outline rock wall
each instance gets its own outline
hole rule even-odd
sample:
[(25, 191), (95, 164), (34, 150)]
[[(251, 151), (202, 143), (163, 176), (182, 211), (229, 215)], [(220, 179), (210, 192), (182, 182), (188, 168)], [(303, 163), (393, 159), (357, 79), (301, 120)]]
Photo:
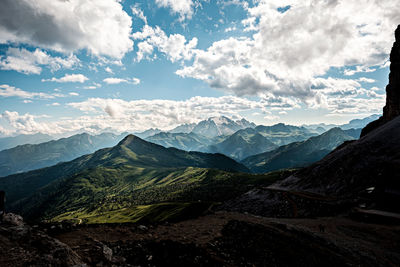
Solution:
[(395, 41), (392, 48), (390, 56), (390, 60), (391, 64), (390, 66), (389, 83), (386, 88), (386, 104), (383, 110), (383, 116), (377, 120), (369, 124), (362, 130), (361, 137), (365, 135), (369, 132), (391, 120), (396, 117), (400, 115), (400, 24), (395, 31)]

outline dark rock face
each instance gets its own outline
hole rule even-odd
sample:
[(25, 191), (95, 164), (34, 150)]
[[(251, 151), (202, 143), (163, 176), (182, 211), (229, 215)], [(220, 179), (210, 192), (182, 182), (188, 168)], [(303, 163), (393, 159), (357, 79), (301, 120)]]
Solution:
[(74, 252), (68, 246), (61, 242), (36, 229), (24, 223), (22, 217), (14, 214), (9, 213), (4, 216), (4, 220), (0, 224), (0, 266), (83, 266), (83, 263), (78, 255)]
[(390, 56), (391, 65), (390, 66), (389, 83), (386, 88), (386, 104), (383, 110), (383, 116), (377, 120), (370, 123), (362, 130), (361, 137), (389, 121), (400, 115), (400, 24), (395, 31), (395, 41), (392, 48)]
[(395, 32), (395, 36), (396, 40), (391, 51), (390, 60), (391, 61), (389, 79), (389, 83), (386, 88), (387, 95), (386, 104), (383, 110), (383, 114), (384, 120), (388, 121), (399, 115), (400, 115), (400, 24)]

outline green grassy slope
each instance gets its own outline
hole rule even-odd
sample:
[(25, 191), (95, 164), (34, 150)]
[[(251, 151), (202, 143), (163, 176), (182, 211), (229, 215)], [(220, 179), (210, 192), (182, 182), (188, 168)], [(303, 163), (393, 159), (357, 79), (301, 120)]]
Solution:
[[(54, 166), (25, 173), (0, 178), (0, 189), (7, 192), (8, 207), (13, 211), (20, 213), (29, 219), (36, 219), (69, 218), (68, 214), (75, 213), (85, 217), (90, 216), (94, 218), (102, 217), (106, 213), (129, 209), (138, 210), (137, 206), (174, 202), (191, 204), (200, 200), (208, 202), (220, 201), (244, 191), (250, 183), (257, 183), (262, 180), (265, 184), (272, 181), (274, 176), (253, 176), (245, 173), (248, 169), (235, 161), (223, 155), (184, 151), (173, 148), (167, 148), (147, 142), (130, 134), (115, 147), (103, 149), (89, 155), (83, 156), (72, 161), (58, 164)], [(176, 210), (177, 204), (167, 206), (176, 206), (171, 210)]]
[[(160, 210), (159, 204), (164, 202), (165, 217), (176, 216), (186, 210), (188, 206), (198, 203), (199, 212), (206, 210), (213, 203), (223, 201), (237, 196), (247, 191), (254, 186), (268, 185), (285, 176), (289, 173), (281, 172), (259, 175), (253, 175), (242, 173), (232, 173), (219, 170), (189, 167), (185, 168), (140, 168), (126, 165), (115, 168), (100, 167), (78, 173), (73, 176), (58, 180), (41, 189), (32, 196), (17, 202), (13, 205), (13, 209), (30, 219), (62, 220), (66, 219), (85, 220), (89, 222), (97, 222), (109, 220), (113, 222), (137, 221), (149, 216), (160, 216), (155, 212)], [(144, 211), (142, 215), (134, 213), (139, 210)]]
[(61, 163), (54, 166), (33, 171), (9, 176), (0, 179), (0, 189), (5, 190), (7, 194), (8, 203), (12, 203), (20, 199), (28, 197), (33, 194), (39, 189), (54, 181), (88, 170), (99, 168), (103, 168), (113, 170), (118, 170), (118, 168), (132, 168), (136, 169), (141, 168), (174, 168), (189, 167), (212, 168), (230, 171), (237, 171), (248, 172), (247, 168), (233, 160), (221, 154), (211, 154), (195, 152), (188, 152), (172, 148), (165, 148), (161, 146), (147, 142), (130, 134), (116, 146), (111, 148), (101, 149), (92, 154), (86, 155), (69, 162)]

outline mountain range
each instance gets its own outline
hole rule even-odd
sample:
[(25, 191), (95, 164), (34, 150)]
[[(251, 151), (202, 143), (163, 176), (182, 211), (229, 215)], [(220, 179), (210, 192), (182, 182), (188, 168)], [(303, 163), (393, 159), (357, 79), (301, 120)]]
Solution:
[(19, 135), (12, 137), (6, 137), (0, 138), (0, 151), (6, 149), (12, 148), (18, 146), (18, 145), (29, 144), (37, 144), (50, 141), (54, 139), (50, 135), (39, 133), (35, 134), (27, 135)]
[(54, 140), (38, 144), (30, 144), (20, 145), (16, 147), (0, 151), (0, 176), (6, 176), (10, 174), (32, 170), (50, 166), (63, 161), (69, 161), (86, 154), (92, 153), (99, 149), (116, 145), (123, 137), (109, 133), (105, 133), (93, 136), (85, 133), (66, 138), (62, 138), (58, 140)]
[[(242, 128), (250, 124), (252, 127), (240, 129), (230, 135), (223, 135), (215, 136), (211, 134), (212, 137), (202, 135), (201, 133), (209, 134), (214, 131), (217, 124), (211, 118), (198, 124), (195, 128), (200, 129), (200, 126), (204, 126), (203, 130), (193, 131), (189, 133), (167, 133), (163, 132), (144, 138), (148, 141), (168, 147), (174, 147), (185, 150), (192, 151), (197, 151), (215, 153), (221, 153), (238, 160), (244, 159), (245, 157), (272, 150), (282, 145), (297, 141), (302, 141), (317, 134), (306, 129), (307, 128), (282, 124), (282, 123), (271, 126), (255, 126), (244, 120), (239, 121)], [(226, 129), (236, 129), (239, 124), (232, 124), (232, 120), (223, 117), (218, 121), (223, 122), (225, 132), (232, 131)], [(230, 128), (226, 122), (230, 122)]]
[[(247, 184), (270, 184), (280, 176), (273, 173), (258, 175), (248, 174), (249, 170), (246, 166), (224, 155), (185, 151), (174, 148), (167, 148), (144, 140), (133, 135), (128, 135), (114, 147), (101, 149), (92, 154), (85, 155), (68, 162), (63, 162), (53, 166), (19, 174), (11, 175), (0, 179), (0, 187), (7, 192), (9, 206), (28, 218), (37, 218), (51, 220), (59, 220), (79, 218), (93, 221), (104, 220), (104, 215), (112, 211), (115, 216), (122, 216), (129, 221), (132, 217), (125, 217), (126, 209), (137, 209), (138, 205), (145, 205), (182, 200), (194, 202), (198, 199), (205, 201), (220, 201), (244, 192)], [(343, 141), (354, 138), (337, 127), (320, 136), (312, 137), (306, 141), (293, 143), (279, 147), (271, 153), (269, 164), (260, 168), (254, 160), (265, 156), (264, 154), (242, 161), (255, 172), (260, 172), (299, 166), (296, 162), (298, 154), (307, 158), (299, 163), (306, 164), (306, 160), (319, 160), (308, 155), (326, 154)], [(299, 129), (282, 125), (262, 127), (258, 131), (275, 136), (279, 133), (287, 137)], [(238, 132), (232, 136), (250, 142), (257, 139), (268, 140), (254, 129), (250, 128)], [(288, 164), (273, 168), (269, 165), (286, 156)], [(73, 138), (97, 138), (89, 135), (78, 135)], [(265, 142), (271, 149), (277, 146), (271, 142)], [(180, 137), (179, 134), (163, 133)], [(56, 140), (48, 144), (59, 144)], [(352, 130), (348, 133), (358, 135)], [(59, 139), (65, 142), (69, 139)]]
[(251, 156), (241, 161), (246, 166), (253, 172), (258, 173), (263, 173), (280, 169), (291, 168), (297, 168), (306, 166), (321, 159), (338, 146), (349, 140), (353, 140), (357, 139), (362, 129), (356, 130), (343, 130), (339, 128), (333, 128), (328, 131), (318, 136), (311, 137), (305, 141), (291, 143), (280, 147), (274, 150), (256, 155)]
[(350, 121), (346, 124), (339, 125), (337, 124), (328, 124), (322, 123), (318, 124), (304, 125), (302, 126), (312, 131), (320, 134), (322, 133), (333, 128), (338, 127), (344, 130), (352, 129), (356, 129), (363, 128), (368, 124), (373, 121), (377, 120), (380, 116), (381, 115), (375, 114), (374, 114), (367, 117), (360, 119), (354, 119)]
[[(225, 117), (217, 118), (214, 117), (192, 126), (184, 125), (175, 129), (188, 130), (193, 126), (192, 132), (184, 133), (162, 132), (157, 129), (150, 129), (139, 134), (147, 141), (167, 147), (174, 147), (182, 150), (203, 152), (210, 153), (220, 153), (230, 157), (236, 160), (242, 160), (250, 156), (274, 150), (280, 146), (295, 142), (300, 142), (316, 135), (315, 131), (309, 130), (304, 127), (300, 127), (282, 124), (282, 123), (270, 126), (257, 126), (243, 119), (236, 122)], [(105, 133), (94, 136), (85, 133), (38, 144), (27, 144), (0, 151), (0, 177), (12, 174), (41, 168), (50, 166), (60, 162), (71, 160), (83, 155), (91, 153), (99, 149), (114, 146), (129, 133), (117, 135), (109, 133)], [(212, 137), (208, 137), (194, 132), (193, 129), (203, 133), (210, 134), (208, 130), (213, 129), (212, 132), (216, 129), (220, 132), (227, 133), (247, 126), (252, 126), (237, 131), (230, 135), (221, 135)], [(27, 136), (25, 140), (33, 140), (35, 136)], [(37, 135), (36, 141), (39, 137), (48, 138), (52, 138), (47, 136)], [(24, 140), (18, 137), (14, 140)], [(359, 130), (354, 129), (357, 135)], [(201, 124), (204, 128), (200, 128)]]
[[(147, 142), (133, 135), (129, 135), (113, 147), (99, 150), (92, 154), (86, 155), (69, 162), (60, 163), (54, 166), (19, 174), (8, 176), (0, 179), (0, 187), (7, 192), (8, 205), (13, 209), (28, 217), (52, 219), (65, 213), (78, 213), (86, 216), (95, 209), (99, 212), (116, 208), (123, 209), (136, 205), (148, 204), (176, 200), (182, 198), (193, 201), (211, 199), (212, 191), (222, 187), (230, 197), (235, 193), (235, 184), (247, 184), (263, 180), (271, 182), (271, 176), (267, 175), (260, 176), (245, 174), (248, 170), (245, 166), (221, 154), (212, 154), (184, 151), (173, 148), (167, 148)], [(247, 187), (238, 186), (241, 192)], [(213, 199), (217, 202), (218, 198), (214, 195)], [(214, 189), (204, 190), (210, 187)]]

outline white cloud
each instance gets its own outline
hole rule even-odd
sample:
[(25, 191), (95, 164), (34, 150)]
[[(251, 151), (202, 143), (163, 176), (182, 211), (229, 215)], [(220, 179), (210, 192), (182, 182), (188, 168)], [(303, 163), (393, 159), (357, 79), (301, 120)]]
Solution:
[[(350, 69), (345, 69), (343, 73), (347, 76), (352, 76), (357, 73), (367, 73), (374, 72), (377, 70), (373, 68), (369, 68), (368, 66), (357, 66), (353, 69), (349, 68)], [(387, 64), (386, 62), (385, 64), (381, 66), (383, 66)]]
[(130, 38), (132, 21), (130, 16), (124, 11), (119, 0), (101, 0), (91, 1), (83, 0), (61, 1), (47, 0), (25, 1), (3, 0), (1, 4), (0, 15), (0, 43), (25, 43), (31, 45), (62, 52), (70, 52), (85, 49), (94, 55), (103, 55), (121, 59), (128, 52), (132, 50), (133, 43)]
[[(9, 111), (5, 110), (1, 115), (1, 119), (2, 118), (8, 122), (9, 126), (10, 126), (19, 133), (25, 133), (25, 134), (41, 132), (45, 133), (46, 132), (51, 132), (52, 130), (49, 125), (44, 124), (36, 121), (38, 120), (35, 119), (46, 117), (48, 116), (39, 116), (33, 115), (28, 113), (21, 115), (17, 112)], [(11, 129), (9, 133), (13, 132)]]
[[(41, 132), (50, 134), (73, 133), (83, 131), (91, 133), (99, 133), (104, 131), (125, 132), (134, 132), (156, 127), (166, 130), (185, 123), (194, 123), (212, 116), (241, 117), (241, 113), (255, 114), (267, 120), (277, 120), (279, 115), (284, 115), (294, 109), (300, 108), (299, 101), (294, 98), (276, 97), (271, 94), (263, 95), (259, 100), (251, 100), (234, 96), (212, 97), (194, 97), (181, 101), (155, 99), (151, 100), (137, 100), (127, 101), (119, 99), (90, 98), (84, 101), (65, 104), (67, 108), (73, 108), (82, 112), (81, 116), (73, 118), (58, 118), (54, 120), (45, 120), (40, 116), (35, 116), (28, 114), (20, 115), (16, 112), (9, 113), (8, 118), (9, 125), (1, 125), (9, 129), (14, 133), (30, 133)], [(331, 111), (330, 115), (341, 116), (348, 114), (364, 114), (368, 115), (380, 111), (384, 102), (384, 95), (378, 95), (371, 98), (342, 98), (333, 96), (320, 101), (319, 106), (324, 101)]]
[(310, 108), (323, 108), (329, 111), (328, 115), (343, 114), (351, 114), (356, 115), (365, 114), (380, 113), (385, 103), (385, 95), (375, 92), (380, 89), (375, 88), (368, 90), (363, 88), (358, 80), (331, 78), (317, 78), (312, 80), (312, 90), (314, 93), (314, 97), (306, 100), (306, 102)]
[(223, 31), (228, 32), (236, 31), (237, 30), (236, 26), (232, 26), (234, 27), (228, 27)]
[(28, 74), (40, 74), (42, 70), (41, 66), (47, 66), (52, 71), (56, 71), (62, 68), (67, 69), (71, 69), (75, 66), (79, 64), (79, 60), (76, 56), (72, 55), (68, 57), (64, 58), (58, 57), (53, 57), (48, 54), (44, 51), (37, 49), (34, 51), (30, 51), (24, 48), (15, 48), (9, 47), (6, 52), (4, 58), (0, 58), (0, 69), (5, 70), (12, 70), (23, 73)]
[(46, 104), (46, 106), (60, 106), (60, 103), (56, 102), (54, 102), (50, 104)]
[[(163, 129), (167, 129), (180, 124), (197, 122), (212, 116), (216, 116), (225, 115), (231, 117), (240, 117), (240, 112), (257, 110), (266, 116), (272, 114), (267, 110), (271, 107), (280, 107), (290, 109), (289, 104), (284, 103), (286, 101), (281, 99), (281, 103), (276, 103), (271, 99), (264, 98), (258, 101), (250, 100), (233, 96), (213, 97), (201, 97), (197, 96), (183, 101), (163, 100), (139, 100), (127, 101), (120, 99), (91, 98), (86, 101), (66, 104), (69, 106), (80, 110), (88, 114), (92, 117), (91, 121), (98, 121), (96, 118), (102, 117), (105, 123), (102, 122), (102, 126), (97, 125), (98, 128), (110, 127), (116, 131), (130, 131), (143, 130), (152, 127), (157, 127)], [(295, 105), (290, 108), (295, 108)], [(109, 116), (104, 118), (105, 115)]]
[[(25, 91), (20, 89), (6, 84), (2, 84), (1, 86), (0, 84), (0, 97), (16, 97), (28, 99), (36, 98), (40, 98), (47, 99), (54, 98), (55, 96), (44, 93), (38, 92), (31, 92)], [(23, 103), (27, 103), (29, 102), (25, 102)]]
[(178, 34), (172, 34), (168, 36), (165, 33), (161, 28), (157, 26), (154, 28), (148, 25), (145, 25), (140, 32), (137, 32), (132, 35), (133, 39), (140, 40), (142, 41), (138, 43), (138, 49), (137, 56), (136, 60), (139, 61), (151, 55), (155, 48), (166, 55), (168, 59), (174, 62), (182, 60), (188, 60), (192, 58), (194, 54), (198, 41), (196, 37), (189, 41), (186, 40), (185, 36)]
[[(356, 66), (359, 70), (368, 71), (374, 66), (380, 66), (386, 62), (394, 39), (393, 32), (400, 20), (400, 13), (393, 11), (399, 8), (397, 0), (380, 1), (376, 0), (342, 1), (258, 0), (253, 7), (248, 8), (248, 18), (243, 22), (248, 31), (252, 31), (252, 35), (248, 37), (238, 37), (217, 41), (205, 50), (195, 50), (194, 55), (194, 61), (176, 72), (183, 77), (191, 77), (207, 82), (211, 87), (240, 95), (256, 95), (261, 92), (270, 92), (276, 96), (295, 97), (303, 101), (314, 98), (316, 92), (311, 89), (313, 79), (325, 75), (330, 68)], [(282, 14), (277, 9), (288, 5), (292, 7)], [(363, 6), (362, 12), (359, 6)]]
[(358, 79), (359, 82), (370, 83), (374, 83), (377, 81), (375, 80), (370, 78), (362, 77)]
[(136, 78), (129, 78), (125, 79), (119, 78), (109, 77), (111, 78), (106, 78), (102, 81), (108, 84), (114, 84), (127, 83), (134, 84), (136, 85), (140, 83), (140, 79)]
[(72, 82), (76, 82), (83, 83), (88, 80), (89, 80), (85, 75), (81, 74), (65, 74), (64, 76), (60, 78), (56, 78), (54, 77), (50, 79), (42, 79), (42, 82), (56, 82), (61, 83)]
[(79, 96), (79, 93), (74, 92), (70, 92), (69, 95), (74, 96)]
[(101, 87), (101, 84), (97, 83), (94, 82), (93, 85), (88, 86), (84, 86), (83, 89), (89, 90), (93, 90), (98, 88)]
[(111, 68), (110, 67), (106, 67), (105, 70), (107, 72), (111, 74), (113, 74), (113, 72)]
[(163, 7), (170, 8), (172, 13), (174, 14), (178, 14), (180, 16), (180, 20), (182, 21), (186, 19), (191, 19), (191, 18), (193, 14), (193, 8), (194, 4), (192, 0), (155, 0), (156, 4), (160, 7)]
[(29, 114), (21, 115), (16, 112), (11, 112), (8, 120), (10, 125), (3, 125), (11, 128), (13, 133), (30, 133), (41, 132), (51, 134), (67, 133), (81, 131), (85, 131), (91, 133), (98, 133), (104, 131), (108, 131), (123, 132), (127, 131), (132, 132), (144, 130), (151, 127), (155, 127), (165, 129), (169, 129), (180, 124), (198, 122), (211, 116), (217, 116), (224, 115), (232, 117), (241, 117), (239, 113), (243, 111), (248, 111), (259, 110), (264, 115), (271, 114), (267, 110), (269, 104), (266, 100), (257, 101), (249, 100), (233, 96), (226, 96), (222, 97), (193, 97), (184, 101), (162, 100), (139, 100), (127, 101), (120, 99), (114, 99), (92, 98), (82, 102), (76, 102), (65, 105), (71, 108), (77, 109), (83, 112), (82, 116), (74, 118), (58, 118), (54, 121), (48, 120), (43, 120), (39, 121), (42, 117), (34, 116)]
[(147, 19), (145, 15), (144, 14), (143, 10), (141, 10), (138, 3), (135, 4), (135, 5), (131, 7), (132, 14), (140, 19), (146, 24), (147, 24)]

